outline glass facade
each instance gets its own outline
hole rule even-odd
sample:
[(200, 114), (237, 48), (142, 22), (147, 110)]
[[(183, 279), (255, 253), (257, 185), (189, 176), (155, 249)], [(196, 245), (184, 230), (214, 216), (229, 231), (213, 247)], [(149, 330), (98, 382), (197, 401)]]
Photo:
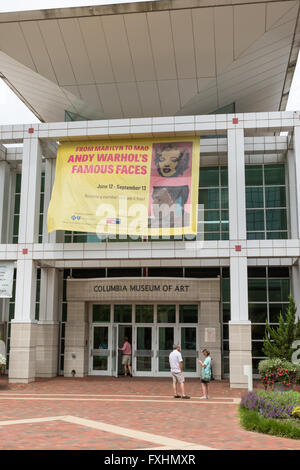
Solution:
[[(12, 243), (17, 245), (18, 241), (19, 229), (20, 209), (21, 189), (21, 174), (16, 172), (16, 180), (14, 202), (13, 225), (13, 230)], [(43, 226), (44, 206), (44, 201), (45, 179), (45, 174), (46, 173), (42, 172), (41, 177), (41, 189), (40, 198), (39, 221), (39, 230), (38, 243), (42, 243)]]
[(277, 164), (275, 165), (247, 165), (245, 169), (246, 197), (246, 217), (247, 239), (288, 239), (287, 209), (287, 203), (285, 177), (285, 168), (284, 164)]
[(265, 268), (248, 268), (248, 296), (249, 318), (251, 322), (252, 336), (252, 351), (253, 373), (258, 374), (257, 370), (259, 361), (265, 358), (262, 351), (266, 320), (273, 326), (278, 325), (280, 312), (284, 313), (288, 305), (288, 297), (290, 293), (290, 279), (289, 268), (283, 267), (274, 268), (269, 267)]
[[(245, 165), (245, 185), (247, 239), (288, 239), (288, 204), (285, 169), (285, 164)], [(278, 323), (279, 314), (287, 308), (290, 289), (289, 268), (249, 268), (248, 279), (249, 319), (252, 324), (252, 344), (253, 370), (256, 374), (258, 362), (263, 358), (262, 347), (266, 321), (273, 325)], [(203, 223), (197, 237), (206, 240), (229, 240), (228, 175), (228, 166), (200, 167), (198, 203), (203, 205)], [(230, 281), (228, 268), (161, 268), (147, 268), (146, 272), (148, 276), (195, 277), (214, 277), (221, 274), (223, 374), (229, 374), (229, 333), (228, 324), (230, 320)], [(65, 324), (67, 320), (66, 279), (71, 270), (64, 270), (64, 276), (60, 336), (59, 367), (61, 374), (64, 368), (64, 356)], [(15, 189), (12, 243), (18, 244), (21, 188), (21, 174), (17, 172)], [(96, 234), (66, 231), (64, 235), (64, 243), (102, 242)], [(96, 272), (99, 277), (133, 276), (139, 278), (142, 274), (141, 268), (126, 269), (122, 274), (119, 268), (106, 268)], [(175, 311), (162, 305), (157, 308), (157, 322), (173, 323)], [(153, 313), (149, 311), (149, 307), (140, 305), (136, 310), (136, 323), (151, 323)], [(39, 243), (42, 243), (45, 175), (42, 172), (39, 226)], [(9, 314), (7, 348), (7, 355), (9, 360), (11, 321), (14, 317), (15, 293), (15, 279), (14, 282), (14, 294), (9, 303)], [(180, 322), (197, 323), (197, 314), (189, 310), (193, 306), (188, 306), (186, 311), (180, 310)], [(121, 311), (115, 310), (116, 321), (132, 322), (131, 312), (125, 312), (122, 305)], [(40, 270), (38, 268), (35, 319), (39, 321), (40, 303)], [(91, 270), (73, 270), (73, 276), (77, 278), (76, 271), (82, 271), (77, 277), (84, 277), (83, 272), (87, 273)], [(105, 312), (95, 311), (95, 317), (105, 320)], [(210, 276), (209, 269), (213, 272)]]
[[(285, 164), (280, 164), (245, 165), (246, 201), (246, 217), (247, 239), (288, 239), (288, 209), (285, 176)], [(228, 166), (213, 166), (200, 168), (198, 203), (203, 206), (200, 210), (198, 228), (198, 240), (229, 240), (228, 175)], [(66, 231), (64, 239), (65, 243), (77, 243), (100, 242), (105, 240), (93, 233), (74, 232)], [(118, 241), (142, 241), (141, 239), (133, 240), (129, 237), (108, 238), (109, 242)]]
[[(290, 278), (289, 267), (248, 267), (248, 296), (249, 318), (251, 322), (252, 338), (253, 373), (257, 374), (258, 362), (265, 358), (262, 349), (266, 320), (273, 326), (278, 324), (280, 312), (284, 312), (288, 305), (288, 298), (290, 291)], [(222, 345), (223, 373), (226, 377), (229, 373), (229, 332), (230, 310), (230, 277), (229, 268), (221, 268), (219, 272), (221, 276), (222, 328)], [(60, 329), (59, 368), (61, 375), (64, 369), (64, 357), (65, 327), (67, 319), (66, 284), (67, 279), (70, 274), (70, 270), (64, 270), (62, 303)], [(157, 305), (157, 323), (172, 323), (176, 321), (176, 305)], [(179, 305), (179, 323), (198, 323), (197, 305)], [(153, 306), (145, 305), (136, 305), (136, 323), (148, 323), (153, 321)], [(110, 305), (93, 305), (93, 322), (110, 322)], [(7, 369), (9, 361), (11, 321), (14, 317), (16, 277), (15, 272), (13, 290), (13, 295), (9, 303), (9, 316), (7, 346)], [(115, 306), (116, 321), (131, 321), (131, 305)], [(40, 296), (39, 292), (40, 272), (38, 269), (36, 311), (36, 321), (39, 317), (39, 308)], [(73, 270), (72, 277), (81, 278), (79, 271), (84, 270)], [(209, 277), (210, 273), (206, 273), (206, 269), (202, 267), (201, 277)], [(87, 277), (92, 277), (92, 273), (85, 269)], [(100, 274), (95, 273), (95, 278)]]
[(204, 231), (199, 233), (198, 234), (198, 238), (206, 240), (229, 240), (229, 222), (228, 199), (228, 169), (224, 166), (218, 166), (214, 167), (200, 167), (199, 190), (198, 203), (203, 206), (204, 213), (203, 216), (203, 222)]
[(15, 195), (14, 211), (13, 218), (13, 234), (12, 243), (17, 245), (18, 241), (19, 224), (20, 210), (21, 187), (21, 174), (17, 172), (16, 176)]
[[(278, 324), (280, 312), (284, 313), (288, 305), (288, 297), (290, 293), (290, 275), (288, 267), (278, 267), (274, 268), (270, 267), (248, 267), (248, 298), (249, 320), (251, 321), (252, 345), (252, 357), (253, 373), (258, 374), (257, 370), (259, 361), (265, 358), (262, 349), (266, 323), (268, 321), (273, 326)], [(221, 290), (222, 306), (222, 327), (223, 339), (222, 343), (223, 355), (223, 370), (224, 374), (229, 374), (229, 332), (230, 310), (230, 285), (229, 270), (223, 267), (222, 272)]]

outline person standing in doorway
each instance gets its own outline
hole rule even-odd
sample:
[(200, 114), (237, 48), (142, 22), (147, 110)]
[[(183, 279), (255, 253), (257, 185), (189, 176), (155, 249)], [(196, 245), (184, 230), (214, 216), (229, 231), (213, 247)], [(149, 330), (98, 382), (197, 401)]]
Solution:
[[(169, 360), (171, 372), (173, 379), (173, 386), (174, 398), (190, 399), (190, 396), (185, 395), (184, 382), (183, 365), (183, 361), (179, 345), (173, 344), (173, 350), (169, 356)], [(181, 395), (178, 394), (177, 389), (177, 384), (180, 384)]]
[(205, 348), (202, 352), (205, 358), (203, 363), (200, 359), (199, 362), (202, 366), (201, 375), (201, 383), (202, 387), (203, 395), (200, 399), (208, 399), (208, 385), (211, 380), (211, 361), (210, 352), (206, 349)]
[[(124, 367), (124, 373), (125, 377), (128, 375), (131, 377), (132, 377), (131, 359), (131, 356), (132, 352), (131, 345), (128, 340), (128, 338), (126, 335), (124, 338), (124, 343), (122, 348), (120, 348), (118, 349), (122, 351), (122, 364)], [(128, 374), (127, 373), (128, 370)]]

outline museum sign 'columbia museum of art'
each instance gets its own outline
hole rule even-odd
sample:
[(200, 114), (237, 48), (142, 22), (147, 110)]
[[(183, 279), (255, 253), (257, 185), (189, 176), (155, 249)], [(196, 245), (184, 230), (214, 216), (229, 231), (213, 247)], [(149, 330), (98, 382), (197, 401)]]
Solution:
[(211, 350), (215, 379), (228, 378), (232, 387), (248, 387), (245, 366), (252, 366), (254, 377), (263, 354), (262, 347), (266, 322), (276, 325), (292, 294), (300, 311), (300, 112), (285, 111), (299, 50), (300, 36), (299, 1), (260, 1), (168, 0), (0, 14), (0, 76), (38, 118), (41, 123), (0, 126), (0, 334), (6, 346), (6, 371), (10, 383), (27, 383), (42, 377), (118, 376), (123, 372), (119, 350), (125, 335), (131, 340), (133, 376), (169, 377), (169, 356), (173, 343), (180, 343), (186, 377), (200, 377), (199, 360), (202, 348)]

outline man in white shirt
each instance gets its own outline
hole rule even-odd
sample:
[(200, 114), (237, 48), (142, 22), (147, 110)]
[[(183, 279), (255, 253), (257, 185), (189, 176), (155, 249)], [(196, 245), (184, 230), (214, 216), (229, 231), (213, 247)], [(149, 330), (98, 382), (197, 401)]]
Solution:
[[(174, 398), (178, 398), (189, 399), (189, 396), (185, 395), (184, 384), (183, 365), (183, 361), (182, 356), (180, 350), (180, 345), (173, 344), (173, 350), (169, 356), (169, 360), (171, 372), (173, 379), (173, 384)], [(180, 384), (181, 392), (181, 397), (177, 392), (177, 384)]]

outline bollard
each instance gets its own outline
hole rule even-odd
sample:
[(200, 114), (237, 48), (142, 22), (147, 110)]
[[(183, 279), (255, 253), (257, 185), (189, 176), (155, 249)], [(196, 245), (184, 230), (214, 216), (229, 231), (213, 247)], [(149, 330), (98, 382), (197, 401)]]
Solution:
[(252, 365), (244, 365), (244, 376), (245, 374), (248, 378), (248, 390), (249, 392), (253, 391), (253, 386), (252, 369)]

